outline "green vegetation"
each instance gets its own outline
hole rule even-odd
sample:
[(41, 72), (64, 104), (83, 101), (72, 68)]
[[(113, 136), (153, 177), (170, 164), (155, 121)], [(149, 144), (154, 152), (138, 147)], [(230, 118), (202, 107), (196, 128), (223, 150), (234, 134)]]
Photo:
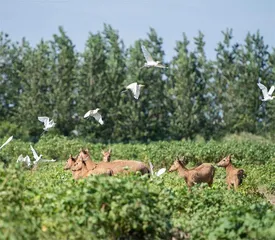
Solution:
[[(47, 158), (58, 158), (57, 163), (41, 163), (36, 171), (24, 170), (14, 163), (19, 154), (31, 154), (28, 143), (15, 140), (4, 148), (0, 157), (9, 163), (7, 168), (0, 167), (0, 239), (158, 239), (171, 239), (173, 235), (178, 239), (275, 239), (275, 209), (259, 191), (264, 188), (265, 193), (275, 194), (275, 187), (274, 183), (275, 171), (274, 153), (275, 147), (271, 142), (250, 135), (230, 136), (219, 142), (211, 141), (206, 143), (186, 141), (156, 142), (148, 144), (114, 144), (110, 145), (94, 144), (79, 140), (70, 140), (64, 137), (53, 136), (49, 134), (42, 137), (34, 147)], [(156, 169), (164, 166), (169, 168), (176, 156), (184, 155), (188, 158), (190, 167), (201, 162), (210, 162), (214, 163), (227, 154), (234, 154), (233, 165), (245, 169), (247, 176), (238, 191), (228, 191), (225, 182), (225, 170), (217, 167), (213, 187), (209, 188), (206, 184), (197, 185), (189, 193), (183, 179), (178, 177), (176, 173), (166, 173), (163, 177), (150, 179), (146, 176), (135, 175), (110, 177), (100, 176), (92, 176), (86, 179), (74, 181), (69, 171), (64, 171), (63, 167), (69, 154), (76, 155), (81, 147), (87, 147), (90, 151), (93, 158), (98, 161), (101, 159), (101, 149), (111, 147), (113, 151), (113, 158), (132, 159), (137, 159), (145, 162), (152, 161)]]
[[(58, 124), (50, 132), (72, 137), (78, 136), (95, 143), (144, 142), (167, 140), (195, 139), (198, 134), (205, 139), (218, 139), (232, 133), (248, 132), (253, 134), (275, 136), (274, 102), (262, 103), (260, 99), (262, 94), (257, 85), (258, 80), (269, 87), (273, 84), (275, 76), (275, 50), (267, 46), (259, 32), (248, 33), (243, 42), (234, 42), (232, 30), (228, 29), (221, 34), (221, 41), (217, 43), (215, 59), (208, 59), (204, 51), (206, 42), (201, 32), (191, 41), (183, 32), (183, 37), (175, 43), (175, 56), (168, 62), (164, 62), (163, 40), (154, 29), (150, 28), (146, 39), (138, 39), (126, 49), (117, 31), (109, 25), (105, 24), (102, 31), (89, 33), (83, 52), (77, 52), (70, 38), (62, 27), (48, 40), (42, 40), (33, 48), (25, 38), (19, 43), (13, 42), (8, 34), (0, 32), (0, 128), (8, 129), (22, 139), (37, 142), (42, 131), (42, 124), (37, 120), (38, 116), (48, 116)], [(141, 44), (145, 45), (155, 59), (168, 65), (169, 69), (140, 69), (145, 60), (141, 50)], [(137, 102), (129, 92), (121, 93), (122, 89), (133, 81), (145, 85)], [(87, 110), (100, 108), (105, 123), (103, 127), (93, 120), (82, 119)], [(18, 133), (13, 131), (15, 125), (18, 129)], [(7, 121), (15, 124), (8, 126)], [(1, 130), (0, 137), (4, 137)]]

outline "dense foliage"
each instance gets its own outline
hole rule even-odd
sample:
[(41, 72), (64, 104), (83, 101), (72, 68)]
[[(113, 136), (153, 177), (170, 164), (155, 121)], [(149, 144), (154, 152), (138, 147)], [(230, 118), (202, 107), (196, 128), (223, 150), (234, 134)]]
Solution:
[[(0, 239), (172, 239), (225, 239), (275, 239), (275, 215), (274, 208), (263, 195), (270, 194), (274, 201), (275, 187), (273, 179), (275, 178), (274, 145), (265, 139), (248, 134), (227, 136), (223, 141), (197, 142), (184, 141), (158, 142), (147, 144), (115, 144), (109, 145), (93, 144), (80, 140), (70, 140), (65, 137), (52, 136), (48, 135), (43, 136), (33, 147), (46, 158), (57, 158), (57, 163), (41, 163), (36, 171), (25, 170), (15, 163), (19, 154), (31, 154), (29, 143), (18, 140), (14, 140), (1, 151), (0, 158), (6, 162), (5, 167), (0, 166)], [(153, 162), (155, 169), (165, 166), (169, 168), (176, 156), (186, 156), (189, 161), (188, 167), (203, 162), (210, 162), (214, 163), (229, 153), (234, 154), (233, 164), (244, 169), (247, 175), (242, 185), (238, 191), (227, 191), (225, 183), (225, 170), (217, 167), (213, 188), (208, 188), (206, 184), (202, 184), (193, 188), (192, 192), (188, 191), (184, 180), (175, 173), (166, 173), (160, 178), (151, 178), (134, 174), (127, 176), (106, 177), (102, 176), (94, 176), (78, 181), (73, 180), (70, 172), (62, 170), (69, 153), (76, 155), (81, 147), (87, 147), (90, 151), (92, 158), (98, 161), (101, 159), (101, 150), (111, 147), (113, 151), (113, 158), (132, 159), (138, 159), (148, 163), (149, 159)]]
[[(144, 44), (155, 59), (163, 62), (165, 54), (162, 48), (163, 40), (154, 29), (150, 28), (147, 39), (138, 39), (133, 45), (126, 49), (117, 31), (105, 23), (103, 31), (89, 34), (84, 51), (77, 52), (73, 43), (62, 27), (49, 41), (43, 40), (32, 48), (26, 39), (14, 43), (7, 33), (0, 32), (0, 118), (1, 126), (0, 137), (3, 137), (3, 132), (14, 132), (14, 125), (8, 125), (7, 120), (19, 128), (15, 135), (33, 141), (37, 141), (43, 125), (37, 120), (38, 115), (53, 118), (57, 124), (53, 132), (67, 136), (80, 136), (94, 142), (127, 142), (142, 141), (194, 139), (198, 134), (206, 139), (216, 139), (230, 133), (247, 132), (259, 134), (268, 134), (274, 138), (274, 102), (260, 103), (261, 92), (256, 83), (260, 81), (269, 87), (274, 81), (275, 52), (267, 46), (259, 32), (254, 34), (248, 33), (243, 43), (234, 43), (232, 30), (222, 31), (222, 40), (216, 45), (216, 59), (208, 59), (204, 51), (204, 36), (200, 31), (194, 39), (194, 48), (189, 46), (190, 42), (184, 33), (182, 39), (176, 42), (175, 55), (170, 62), (166, 62), (170, 69), (139, 69), (145, 62), (140, 46)], [(139, 100), (135, 100), (130, 93), (120, 93), (127, 84), (137, 82), (145, 85)], [(106, 123), (102, 126), (95, 121), (82, 119), (87, 110), (99, 107)]]

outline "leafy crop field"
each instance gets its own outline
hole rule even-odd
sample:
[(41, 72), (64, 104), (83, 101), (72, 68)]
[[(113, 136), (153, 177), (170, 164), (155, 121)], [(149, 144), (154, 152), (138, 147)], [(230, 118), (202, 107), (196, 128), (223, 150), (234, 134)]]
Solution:
[[(174, 141), (170, 142), (156, 142), (148, 144), (113, 144), (109, 146), (98, 144), (91, 144), (81, 140), (70, 140), (63, 137), (51, 136), (43, 136), (35, 146), (36, 150), (46, 158), (53, 158), (58, 160), (54, 163), (41, 163), (36, 171), (25, 170), (15, 163), (18, 156), (27, 154), (31, 155), (29, 143), (14, 140), (0, 152), (0, 157), (3, 163), (0, 169), (0, 239), (214, 239), (275, 239), (275, 213), (273, 204), (275, 191), (275, 145), (268, 141), (250, 138), (244, 139), (232, 138), (217, 142), (213, 141), (205, 142)], [(217, 167), (213, 187), (209, 188), (206, 184), (197, 185), (189, 192), (183, 179), (178, 177), (177, 173), (166, 173), (160, 177), (150, 178), (136, 174), (112, 177), (100, 176), (91, 176), (86, 179), (75, 181), (69, 171), (64, 171), (63, 166), (70, 153), (76, 155), (82, 147), (89, 149), (92, 157), (96, 162), (101, 160), (101, 149), (111, 147), (113, 151), (113, 159), (134, 159), (146, 162), (151, 161), (156, 170), (162, 167), (169, 168), (176, 156), (186, 156), (189, 161), (188, 168), (203, 162), (210, 162), (214, 164), (229, 153), (234, 155), (233, 164), (244, 169), (247, 175), (238, 191), (228, 191), (225, 182), (225, 170)]]

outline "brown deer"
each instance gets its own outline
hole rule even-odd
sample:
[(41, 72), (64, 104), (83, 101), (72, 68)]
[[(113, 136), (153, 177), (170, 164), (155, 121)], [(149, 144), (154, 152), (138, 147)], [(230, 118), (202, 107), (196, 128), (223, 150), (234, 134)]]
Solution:
[(79, 157), (77, 159), (71, 168), (72, 171), (75, 172), (79, 172), (79, 174), (75, 174), (74, 177), (76, 179), (83, 178), (87, 177), (91, 175), (99, 175), (103, 174), (108, 176), (112, 176), (113, 175), (113, 171), (109, 168), (104, 168), (96, 167), (93, 169), (89, 170), (87, 167), (86, 162), (88, 161), (84, 161), (83, 158)]
[(224, 167), (226, 171), (226, 182), (228, 186), (228, 190), (230, 189), (233, 184), (235, 191), (238, 187), (242, 182), (245, 175), (244, 171), (243, 169), (239, 169), (234, 167), (231, 162), (231, 155), (228, 155), (228, 156), (224, 158), (219, 162), (217, 164), (218, 167)]
[(130, 160), (117, 160), (110, 162), (100, 162), (96, 163), (92, 161), (89, 154), (87, 149), (85, 150), (81, 150), (79, 157), (82, 157), (84, 161), (86, 161), (87, 168), (89, 169), (93, 169), (97, 167), (104, 168), (109, 168), (113, 170), (114, 175), (121, 173), (138, 172), (142, 174), (149, 174), (150, 172), (149, 168), (142, 162), (138, 161)]
[(111, 160), (111, 154), (112, 150), (110, 148), (109, 150), (105, 152), (106, 151), (101, 150), (103, 151), (101, 152), (103, 156), (102, 159), (103, 162), (110, 162)]
[(74, 179), (78, 179), (81, 178), (81, 174), (82, 174), (81, 170), (77, 171), (75, 170), (74, 172), (72, 169), (73, 166), (76, 162), (78, 156), (76, 157), (72, 157), (74, 156), (70, 155), (68, 161), (67, 159), (66, 163), (64, 167), (64, 170), (71, 170), (72, 174)]
[(197, 183), (201, 183), (203, 182), (208, 183), (209, 187), (211, 187), (212, 186), (213, 180), (215, 174), (215, 170), (214, 166), (209, 163), (204, 163), (199, 166), (196, 167), (191, 169), (187, 169), (183, 160), (176, 159), (172, 165), (169, 170), (169, 172), (178, 171), (179, 176), (183, 177), (189, 189), (190, 190), (193, 185)]

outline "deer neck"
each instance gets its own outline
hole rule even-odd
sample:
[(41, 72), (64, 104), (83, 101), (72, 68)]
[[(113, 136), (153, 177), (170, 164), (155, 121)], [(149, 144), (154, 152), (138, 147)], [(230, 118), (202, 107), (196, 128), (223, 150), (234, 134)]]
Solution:
[(188, 173), (188, 169), (184, 166), (180, 166), (178, 169), (178, 174), (181, 175), (186, 176)]
[(89, 158), (91, 157), (85, 157), (87, 158), (83, 159), (85, 162), (85, 164), (84, 164), (87, 170), (91, 170), (96, 168), (97, 166), (98, 165)]
[(232, 171), (234, 169), (235, 169), (231, 162), (229, 162), (229, 164), (225, 167), (226, 171), (226, 173), (228, 173)]

